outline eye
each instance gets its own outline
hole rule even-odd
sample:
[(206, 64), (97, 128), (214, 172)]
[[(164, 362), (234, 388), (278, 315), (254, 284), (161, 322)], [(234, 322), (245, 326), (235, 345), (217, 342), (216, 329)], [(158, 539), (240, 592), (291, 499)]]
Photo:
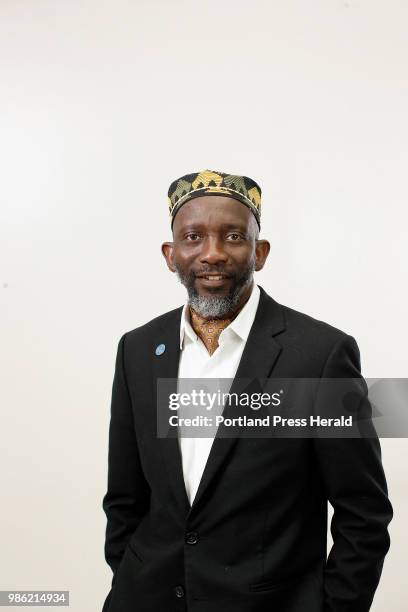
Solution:
[(231, 233), (226, 237), (232, 241), (238, 241), (242, 239), (242, 236), (240, 234), (236, 233)]
[(199, 234), (192, 232), (186, 235), (186, 239), (189, 241), (197, 241), (199, 238)]

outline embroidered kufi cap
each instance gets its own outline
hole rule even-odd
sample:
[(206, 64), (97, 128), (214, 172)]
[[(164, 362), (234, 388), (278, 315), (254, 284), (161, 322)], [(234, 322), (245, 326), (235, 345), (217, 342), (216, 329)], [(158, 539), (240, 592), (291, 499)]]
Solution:
[(230, 174), (222, 172), (206, 169), (201, 171), (185, 175), (172, 182), (168, 191), (168, 204), (172, 224), (176, 214), (185, 203), (195, 197), (213, 195), (222, 195), (232, 197), (246, 205), (253, 213), (260, 228), (261, 198), (261, 188), (254, 180), (248, 177)]

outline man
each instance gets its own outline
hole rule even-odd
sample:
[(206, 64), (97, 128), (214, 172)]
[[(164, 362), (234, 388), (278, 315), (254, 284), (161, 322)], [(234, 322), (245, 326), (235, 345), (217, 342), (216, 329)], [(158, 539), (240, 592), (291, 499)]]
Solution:
[[(261, 188), (251, 178), (207, 170), (181, 177), (170, 185), (168, 197), (174, 240), (161, 245), (167, 265), (188, 289), (188, 303), (124, 334), (119, 342), (113, 386), (109, 438), (108, 487), (102, 504), (107, 517), (105, 557), (113, 572), (112, 588), (105, 601), (103, 612), (368, 612), (389, 546), (387, 527), (392, 517), (378, 439), (334, 437), (250, 438), (244, 436), (207, 438), (157, 437), (157, 381), (163, 379), (242, 379), (307, 378), (361, 378), (359, 352), (354, 338), (331, 326), (280, 304), (253, 282), (253, 272), (262, 269), (269, 252), (269, 242), (259, 239)], [(335, 508), (332, 522), (333, 546), (326, 559), (327, 501)]]

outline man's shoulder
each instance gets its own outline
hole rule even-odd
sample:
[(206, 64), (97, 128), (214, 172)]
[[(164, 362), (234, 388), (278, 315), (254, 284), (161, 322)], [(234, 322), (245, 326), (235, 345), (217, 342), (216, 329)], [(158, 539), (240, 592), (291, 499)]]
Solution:
[(277, 302), (266, 293), (265, 298), (269, 303), (270, 307), (265, 310), (276, 318), (278, 312), (280, 321), (282, 322), (276, 339), (282, 347), (289, 347), (307, 357), (312, 361), (324, 359), (330, 354), (334, 347), (343, 345), (358, 351), (357, 343), (352, 335), (346, 331), (326, 321), (283, 304)]
[(181, 306), (155, 317), (149, 321), (141, 325), (126, 332), (125, 336), (129, 339), (146, 337), (154, 335), (162, 330), (166, 330), (170, 325), (179, 325), (180, 323), (183, 306)]
[(349, 354), (353, 354), (356, 360), (359, 360), (359, 349), (356, 341), (353, 335), (325, 321), (285, 305), (280, 305), (285, 322), (285, 328), (283, 334), (277, 339), (283, 347), (290, 347), (291, 350), (301, 355), (312, 364), (319, 364), (318, 368), (320, 371), (330, 354), (336, 349), (345, 351)]
[(286, 323), (288, 329), (297, 329), (306, 333), (320, 336), (324, 336), (329, 340), (336, 341), (350, 336), (347, 332), (325, 321), (300, 311), (294, 309), (285, 305), (281, 305), (284, 315)]
[(347, 332), (321, 319), (278, 302), (261, 287), (261, 303), (265, 304), (262, 309), (264, 314), (272, 316), (280, 321), (280, 327), (282, 327), (282, 331), (291, 334), (298, 334), (306, 336), (323, 337), (330, 341), (337, 341), (351, 336)]

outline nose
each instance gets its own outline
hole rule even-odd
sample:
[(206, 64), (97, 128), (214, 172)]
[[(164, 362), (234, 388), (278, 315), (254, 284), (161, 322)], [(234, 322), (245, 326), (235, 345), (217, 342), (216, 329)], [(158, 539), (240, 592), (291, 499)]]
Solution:
[(207, 236), (207, 238), (203, 241), (202, 248), (200, 255), (200, 262), (209, 264), (214, 265), (220, 263), (224, 263), (228, 260), (228, 256), (223, 248), (222, 242), (217, 237), (213, 236)]

